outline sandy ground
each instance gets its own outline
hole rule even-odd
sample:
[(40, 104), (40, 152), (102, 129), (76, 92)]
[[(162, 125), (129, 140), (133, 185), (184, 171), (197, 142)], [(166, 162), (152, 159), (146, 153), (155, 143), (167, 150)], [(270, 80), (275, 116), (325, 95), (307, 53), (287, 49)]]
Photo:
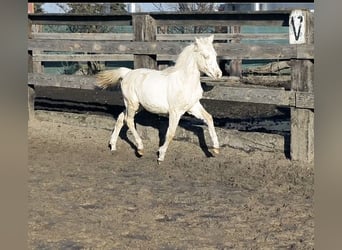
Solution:
[(129, 135), (118, 140), (118, 151), (112, 155), (107, 146), (111, 130), (106, 129), (66, 124), (55, 120), (51, 121), (33, 120), (28, 123), (29, 165), (29, 208), (28, 241), (29, 249), (283, 249), (313, 249), (314, 239), (313, 190), (313, 166), (295, 163), (285, 158), (284, 153), (255, 151), (249, 153), (226, 146), (221, 149), (221, 154), (216, 157), (208, 157), (197, 143), (179, 140), (171, 142), (165, 161), (161, 165), (157, 165), (158, 136), (144, 140), (145, 154), (141, 159), (135, 156)]

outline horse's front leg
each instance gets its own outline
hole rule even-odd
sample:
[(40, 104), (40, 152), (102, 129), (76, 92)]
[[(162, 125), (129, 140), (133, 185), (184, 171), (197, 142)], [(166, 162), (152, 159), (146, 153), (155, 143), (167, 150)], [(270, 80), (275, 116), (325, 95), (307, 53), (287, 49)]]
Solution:
[(170, 111), (169, 116), (169, 124), (166, 135), (165, 141), (163, 145), (159, 148), (159, 154), (158, 163), (160, 163), (162, 161), (164, 161), (166, 151), (175, 134), (180, 118), (181, 117), (183, 113), (175, 111)]
[(208, 113), (200, 103), (201, 102), (198, 102), (187, 112), (193, 115), (197, 118), (203, 120), (207, 124), (210, 136), (212, 140), (213, 146), (213, 151), (215, 154), (219, 154), (219, 144), (213, 121), (212, 115)]

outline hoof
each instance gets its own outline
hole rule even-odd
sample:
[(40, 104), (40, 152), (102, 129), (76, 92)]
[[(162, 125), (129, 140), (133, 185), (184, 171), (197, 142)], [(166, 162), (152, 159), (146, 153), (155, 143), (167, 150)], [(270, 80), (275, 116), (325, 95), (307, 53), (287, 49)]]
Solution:
[(109, 147), (110, 151), (114, 152), (112, 151), (116, 151), (116, 147), (114, 147), (110, 144), (108, 144), (108, 149)]
[(157, 160), (158, 165), (162, 164), (160, 163), (164, 161), (164, 159), (159, 156)]
[(143, 149), (139, 149), (138, 148), (137, 153), (139, 156), (143, 156), (144, 154)]
[(215, 155), (217, 155), (221, 152), (219, 152), (219, 148), (213, 148), (212, 150)]

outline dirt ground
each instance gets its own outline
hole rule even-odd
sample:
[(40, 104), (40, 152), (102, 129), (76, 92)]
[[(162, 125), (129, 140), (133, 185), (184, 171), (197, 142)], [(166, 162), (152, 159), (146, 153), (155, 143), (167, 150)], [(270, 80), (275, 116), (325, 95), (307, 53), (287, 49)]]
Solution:
[(285, 158), (283, 153), (256, 151), (248, 153), (228, 146), (222, 148), (219, 157), (207, 157), (198, 144), (179, 140), (171, 143), (164, 162), (158, 166), (156, 159), (159, 137), (144, 140), (145, 154), (142, 158), (136, 157), (130, 141), (126, 139), (118, 139), (118, 151), (112, 154), (106, 146), (111, 132), (107, 129), (84, 127), (53, 121), (32, 120), (28, 125), (29, 165), (29, 210), (28, 241), (29, 249), (212, 249), (313, 249), (314, 241), (313, 182), (313, 166), (295, 163)]

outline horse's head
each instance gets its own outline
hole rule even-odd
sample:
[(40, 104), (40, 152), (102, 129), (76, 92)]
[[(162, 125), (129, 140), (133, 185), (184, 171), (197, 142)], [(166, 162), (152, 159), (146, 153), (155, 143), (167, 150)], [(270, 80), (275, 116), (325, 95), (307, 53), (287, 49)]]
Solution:
[(222, 72), (219, 67), (217, 63), (217, 55), (215, 50), (213, 46), (214, 35), (204, 38), (195, 38), (195, 51), (197, 55), (196, 59), (198, 67), (200, 71), (215, 79), (217, 79), (221, 77), (222, 76)]

